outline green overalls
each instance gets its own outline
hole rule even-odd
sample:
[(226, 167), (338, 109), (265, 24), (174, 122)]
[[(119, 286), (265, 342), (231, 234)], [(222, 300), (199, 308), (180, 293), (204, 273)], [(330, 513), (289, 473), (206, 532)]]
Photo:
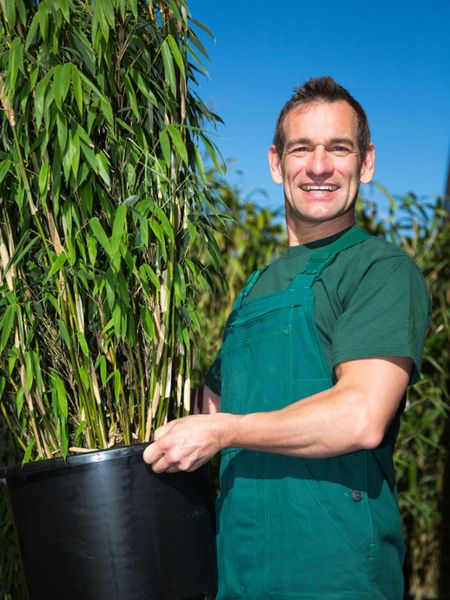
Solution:
[[(382, 445), (374, 451), (363, 450), (327, 459), (307, 459), (231, 448), (223, 450), (221, 458), (221, 492), (218, 502), (218, 534), (219, 592), (216, 600), (239, 598), (250, 600), (280, 599), (325, 600), (401, 600), (403, 596), (402, 568), (404, 551), (392, 462), (392, 451), (398, 428), (398, 415)], [(240, 414), (276, 410), (334, 385), (333, 375), (324, 358), (315, 324), (313, 283), (321, 271), (344, 249), (364, 241), (370, 236), (357, 228), (325, 248), (313, 252), (308, 263), (286, 290), (243, 302), (261, 272), (254, 273), (236, 301), (226, 326), (221, 352), (222, 368), (222, 411)]]

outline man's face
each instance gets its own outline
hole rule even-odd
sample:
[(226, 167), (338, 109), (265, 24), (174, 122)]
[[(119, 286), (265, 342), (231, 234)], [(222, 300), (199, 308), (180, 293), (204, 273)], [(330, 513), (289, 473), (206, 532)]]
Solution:
[(364, 157), (359, 156), (357, 134), (358, 124), (356, 112), (346, 101), (329, 102), (319, 101), (295, 108), (286, 115), (283, 123), (285, 142), (283, 156), (279, 157), (273, 145), (269, 151), (269, 160), (273, 179), (276, 183), (283, 184), (286, 207), (286, 218), (290, 227), (298, 228), (305, 224), (310, 225), (327, 223), (336, 224), (336, 232), (353, 222), (353, 212), (360, 182), (367, 183), (372, 179), (374, 167), (374, 149), (371, 145)]

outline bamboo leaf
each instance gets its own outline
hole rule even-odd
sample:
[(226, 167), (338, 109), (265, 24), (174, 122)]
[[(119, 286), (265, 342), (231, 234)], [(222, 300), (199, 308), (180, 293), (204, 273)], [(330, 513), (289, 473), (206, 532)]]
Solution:
[(24, 391), (23, 387), (19, 387), (17, 391), (15, 405), (16, 403), (16, 413), (18, 417), (20, 417), (22, 413), (24, 402)]
[(15, 3), (6, 1), (6, 2), (2, 1), (1, 4), (2, 11), (6, 20), (6, 21), (10, 26), (13, 29), (16, 23), (16, 10)]
[(96, 32), (99, 24), (102, 35), (107, 43), (109, 39), (109, 28), (104, 9), (105, 2), (102, 0), (98, 0), (92, 5), (94, 6), (93, 21), (93, 39), (96, 39)]
[[(194, 35), (190, 36), (190, 38), (191, 42), (203, 56), (204, 58), (209, 59), (209, 57), (208, 53), (205, 48), (198, 36)], [(204, 66), (203, 65), (199, 59), (197, 58), (198, 63), (202, 66)], [(191, 51), (192, 53), (192, 49), (190, 49)]]
[(28, 51), (29, 47), (33, 44), (37, 31), (39, 24), (39, 18), (38, 13), (36, 13), (33, 18), (29, 27), (27, 35), (25, 42), (25, 51)]
[(144, 80), (140, 72), (135, 70), (131, 73), (133, 73), (133, 79), (136, 83), (139, 89), (146, 99), (150, 101), (153, 106), (157, 107), (158, 103), (155, 95), (148, 85)]
[(116, 304), (113, 310), (113, 313), (112, 318), (113, 316), (114, 331), (117, 338), (120, 338), (122, 313), (121, 308), (119, 304)]
[(95, 173), (98, 173), (98, 164), (95, 153), (94, 152), (87, 144), (82, 141), (81, 140), (80, 147), (81, 151), (84, 156), (88, 162), (90, 166)]
[(80, 142), (77, 129), (70, 131), (70, 137), (71, 159), (71, 168), (74, 175), (75, 179), (77, 178), (79, 166), (80, 158)]
[(55, 391), (56, 391), (58, 404), (59, 413), (66, 422), (68, 415), (68, 407), (66, 391), (64, 383), (59, 375), (53, 370), (52, 378)]
[(110, 187), (111, 183), (110, 178), (108, 161), (103, 153), (96, 154), (96, 159), (98, 168), (98, 172), (101, 177), (107, 186)]
[(113, 229), (110, 242), (112, 248), (115, 254), (120, 253), (121, 244), (121, 240), (124, 233), (126, 233), (126, 217), (127, 209), (125, 205), (121, 204), (117, 208), (113, 224)]
[(83, 435), (85, 431), (87, 426), (86, 421), (81, 421), (76, 430), (75, 435), (75, 442), (78, 447), (80, 447), (82, 443)]
[(78, 69), (75, 65), (71, 64), (72, 69), (71, 78), (73, 96), (74, 96), (77, 106), (81, 116), (83, 115), (83, 90), (81, 80)]
[(58, 0), (58, 7), (67, 23), (70, 23), (70, 15), (69, 0)]
[(40, 3), (38, 9), (37, 14), (39, 21), (39, 26), (41, 34), (43, 40), (47, 39), (48, 27), (48, 21), (49, 13), (48, 8), (45, 3)]
[(0, 183), (3, 181), (9, 172), (11, 167), (13, 164), (11, 160), (7, 159), (6, 159), (0, 162)]
[(61, 252), (56, 258), (53, 262), (48, 273), (47, 277), (47, 281), (49, 281), (52, 276), (56, 273), (63, 267), (67, 260), (67, 255), (65, 252)]
[(158, 247), (164, 259), (167, 260), (166, 240), (165, 240), (162, 228), (158, 222), (154, 219), (150, 219), (149, 222), (150, 227), (154, 233), (159, 243)]
[(172, 54), (169, 46), (166, 40), (164, 40), (161, 46), (161, 50), (163, 59), (164, 67), (165, 78), (174, 96), (176, 96), (176, 79), (174, 67)]
[(138, 1), (136, 0), (128, 0), (128, 4), (133, 15), (134, 19), (138, 20)]
[(56, 118), (58, 137), (58, 142), (60, 147), (60, 151), (63, 156), (66, 147), (67, 139), (67, 123), (66, 119), (62, 117), (59, 111)]
[(53, 89), (55, 100), (55, 102), (59, 109), (61, 109), (67, 95), (70, 86), (71, 80), (72, 68), (70, 63), (66, 63), (64, 64), (55, 66), (53, 72)]
[(84, 390), (87, 391), (91, 388), (91, 379), (88, 372), (85, 367), (81, 366), (80, 366), (78, 370), (78, 372), (80, 376)]
[(207, 180), (205, 167), (202, 159), (201, 154), (197, 146), (194, 147), (195, 155), (195, 159), (198, 172), (200, 175), (201, 180), (203, 184), (206, 184)]
[(156, 334), (155, 325), (151, 313), (147, 307), (143, 307), (141, 310), (141, 320), (143, 328), (150, 341), (156, 339)]
[(173, 244), (175, 241), (174, 231), (172, 225), (163, 210), (159, 207), (155, 207), (155, 212), (157, 215), (163, 228), (168, 240), (170, 240)]
[(206, 33), (212, 38), (215, 39), (214, 36), (214, 35), (210, 29), (203, 23), (196, 19), (191, 17), (190, 19), (192, 23), (196, 24), (195, 25), (201, 29)]
[(110, 258), (113, 254), (111, 246), (110, 241), (100, 222), (98, 218), (95, 217), (91, 219), (89, 224), (94, 235), (97, 240), (101, 245), (107, 254)]
[(24, 5), (23, 0), (15, 0), (15, 3), (20, 22), (24, 25), (26, 24), (26, 10)]
[(101, 106), (103, 114), (107, 122), (110, 129), (111, 133), (114, 133), (115, 124), (114, 120), (113, 111), (111, 105), (111, 104), (104, 96), (101, 101)]
[(9, 340), (14, 323), (16, 311), (16, 305), (10, 305), (6, 310), (0, 322), (1, 326), (0, 349), (0, 354), (3, 352)]
[(103, 13), (107, 22), (111, 29), (115, 29), (115, 17), (113, 5), (110, 0), (96, 0), (102, 5)]
[(168, 130), (162, 130), (159, 135), (159, 138), (160, 144), (164, 159), (167, 165), (170, 165), (170, 144), (169, 137), (167, 131)]
[(42, 196), (46, 196), (48, 191), (50, 172), (50, 166), (48, 162), (44, 162), (41, 166), (39, 174), (39, 191)]
[(119, 400), (120, 396), (122, 392), (122, 385), (120, 372), (116, 369), (114, 372), (114, 391), (116, 400)]
[(160, 283), (158, 278), (156, 274), (152, 268), (149, 264), (142, 264), (139, 270), (140, 275), (146, 279), (147, 281), (147, 276), (153, 284), (154, 288), (158, 293), (160, 289)]
[(44, 111), (44, 107), (45, 95), (46, 89), (49, 82), (49, 76), (47, 76), (39, 82), (36, 87), (34, 99), (35, 115), (36, 127), (39, 131), (41, 124)]
[(35, 440), (33, 439), (35, 438), (31, 439), (26, 448), (22, 462), (22, 466), (28, 463), (30, 459), (32, 452), (33, 449), (35, 445)]
[(80, 330), (76, 335), (81, 348), (84, 355), (88, 358), (89, 358), (89, 350), (88, 345), (86, 339), (84, 335)]
[[(78, 29), (76, 30), (72, 30), (71, 33), (72, 44), (79, 54), (88, 72), (93, 76), (95, 76), (95, 55), (89, 42), (84, 32)], [(79, 76), (89, 82), (89, 79), (79, 70)]]
[(172, 140), (174, 145), (178, 152), (184, 163), (188, 166), (189, 159), (188, 158), (188, 154), (187, 150), (180, 133), (177, 128), (173, 125), (168, 125), (167, 130)]
[(67, 348), (70, 350), (72, 345), (71, 343), (71, 339), (66, 325), (62, 320), (57, 320), (59, 331), (61, 337), (65, 343)]
[(130, 107), (133, 113), (138, 121), (140, 118), (140, 114), (137, 100), (136, 95), (134, 91), (132, 82), (127, 75), (126, 82), (127, 96)]
[(211, 142), (205, 135), (201, 134), (201, 138), (203, 143), (219, 174), (223, 176), (225, 174), (225, 170), (223, 162), (218, 151)]
[(19, 37), (16, 37), (12, 43), (9, 54), (9, 69), (8, 69), (10, 89), (14, 92), (19, 71), (23, 73), (24, 72), (23, 57), (23, 46), (21, 42)]
[(166, 39), (171, 51), (173, 57), (184, 79), (185, 74), (184, 61), (176, 41), (172, 35), (169, 35)]

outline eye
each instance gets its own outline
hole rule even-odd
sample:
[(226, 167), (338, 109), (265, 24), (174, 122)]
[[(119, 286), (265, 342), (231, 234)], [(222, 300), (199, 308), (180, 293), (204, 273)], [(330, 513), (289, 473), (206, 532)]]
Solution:
[(337, 144), (327, 148), (328, 152), (329, 152), (335, 156), (340, 157), (344, 157), (348, 155), (352, 152), (352, 149), (347, 146)]
[(312, 147), (305, 145), (298, 145), (289, 150), (289, 154), (297, 156), (304, 156), (308, 153), (312, 151)]

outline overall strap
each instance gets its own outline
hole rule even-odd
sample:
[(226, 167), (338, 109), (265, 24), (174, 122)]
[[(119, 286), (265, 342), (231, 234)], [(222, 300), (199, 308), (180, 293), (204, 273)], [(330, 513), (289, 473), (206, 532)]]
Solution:
[(261, 270), (257, 270), (250, 274), (244, 287), (239, 294), (236, 299), (233, 305), (232, 310), (240, 308), (247, 295), (248, 295), (255, 284), (260, 275), (264, 269), (259, 269)]
[(310, 288), (319, 275), (334, 259), (337, 254), (344, 250), (354, 246), (372, 237), (369, 233), (357, 227), (355, 227), (324, 248), (316, 251), (312, 252), (307, 263), (300, 273), (295, 277), (290, 287), (291, 290), (299, 289)]

